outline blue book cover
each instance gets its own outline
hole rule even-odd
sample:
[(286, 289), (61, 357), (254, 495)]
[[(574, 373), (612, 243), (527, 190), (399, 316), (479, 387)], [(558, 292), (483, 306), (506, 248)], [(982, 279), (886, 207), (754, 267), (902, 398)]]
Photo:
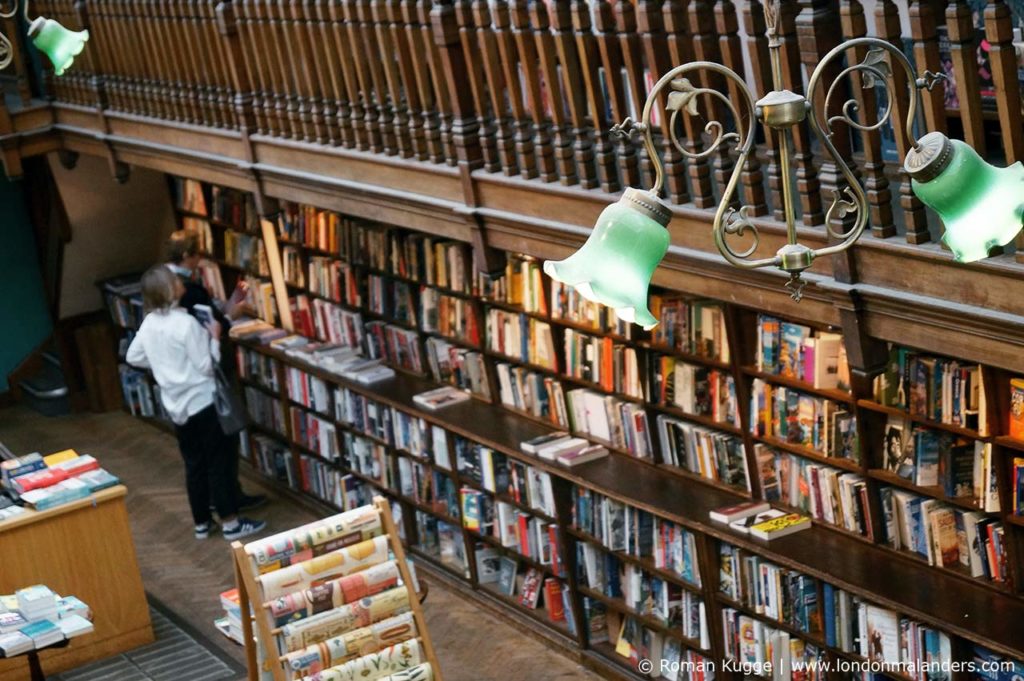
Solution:
[(810, 334), (810, 328), (800, 325), (786, 322), (782, 322), (780, 328), (779, 356), (778, 361), (778, 373), (782, 376), (795, 379), (806, 379), (802, 374), (802, 349), (804, 341)]
[(836, 632), (834, 592), (834, 587), (828, 583), (823, 583), (824, 617), (825, 641), (828, 646), (836, 647), (837, 643), (836, 636)]

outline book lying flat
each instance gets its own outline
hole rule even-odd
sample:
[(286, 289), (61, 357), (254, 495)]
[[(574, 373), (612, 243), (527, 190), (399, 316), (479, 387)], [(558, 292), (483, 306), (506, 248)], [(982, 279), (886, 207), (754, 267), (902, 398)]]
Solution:
[(796, 513), (792, 513), (761, 522), (750, 527), (749, 532), (752, 536), (760, 539), (769, 540), (785, 536), (810, 528), (811, 524), (810, 518)]
[(450, 386), (446, 386), (415, 395), (413, 401), (427, 409), (435, 410), (463, 402), (471, 398), (468, 394), (456, 388)]
[(710, 512), (709, 516), (712, 521), (727, 523), (731, 523), (742, 520), (748, 517), (770, 510), (770, 506), (767, 502), (757, 501), (751, 501), (719, 508)]

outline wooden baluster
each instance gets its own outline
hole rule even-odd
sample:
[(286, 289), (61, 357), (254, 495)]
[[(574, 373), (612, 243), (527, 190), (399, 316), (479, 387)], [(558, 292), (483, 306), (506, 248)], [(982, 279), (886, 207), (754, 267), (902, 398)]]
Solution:
[[(958, 0), (950, 0), (946, 10), (946, 19), (955, 86), (959, 102), (959, 112), (964, 132), (964, 140), (982, 156), (986, 154), (986, 146), (982, 105), (978, 96), (979, 88), (977, 57), (978, 43), (976, 39), (972, 8), (967, 4)], [(939, 84), (936, 89), (943, 89), (943, 84)]]
[(482, 152), (480, 148), (476, 114), (473, 110), (472, 94), (463, 85), (469, 78), (469, 61), (473, 57), (463, 51), (460, 40), (458, 22), (452, 0), (436, 0), (433, 4), (430, 16), (432, 32), (435, 39), (433, 44), (437, 47), (437, 64), (440, 68), (440, 74), (445, 82), (447, 91), (451, 93), (452, 118), (451, 133), (463, 182), (469, 182), (472, 172), (483, 165)]
[(149, 67), (149, 76), (146, 88), (146, 95), (141, 102), (142, 106), (140, 113), (146, 116), (158, 117), (162, 115), (160, 101), (166, 90), (163, 81), (163, 76), (165, 56), (160, 49), (160, 43), (155, 40), (155, 20), (150, 10), (142, 0), (136, 0), (132, 5), (134, 20), (134, 30), (139, 34), (145, 60)]
[(195, 33), (201, 50), (199, 62), (207, 66), (201, 69), (210, 99), (210, 110), (212, 125), (222, 128), (233, 128), (234, 124), (227, 106), (223, 86), (221, 51), (221, 43), (216, 34), (216, 26), (211, 15), (215, 8), (211, 3), (192, 1), (191, 15)]
[[(869, 207), (869, 216), (872, 234), (880, 238), (889, 238), (897, 233), (893, 222), (892, 195), (886, 175), (880, 135), (876, 130), (860, 134), (863, 141), (863, 179)], [(867, 27), (862, 3), (858, 0), (844, 0), (839, 4), (843, 39), (855, 39), (867, 36)], [(857, 103), (861, 124), (875, 123), (879, 114), (877, 95), (874, 88), (863, 88), (860, 73), (853, 73), (852, 90)], [(847, 59), (850, 64), (862, 63), (867, 51), (863, 48), (855, 48), (849, 52)], [(897, 121), (897, 125), (901, 125), (903, 121)]]
[[(612, 4), (607, 0), (594, 0), (594, 19), (603, 70), (605, 96), (610, 102), (614, 122), (623, 122), (631, 113), (622, 76), (623, 62), (621, 47), (616, 36), (616, 23)], [(617, 140), (615, 156), (618, 162), (619, 174), (622, 185), (628, 187), (639, 186), (640, 176), (637, 154), (631, 141), (621, 137)]]
[(123, 53), (126, 59), (126, 73), (128, 77), (126, 80), (127, 110), (133, 113), (142, 113), (145, 109), (140, 70), (143, 60), (139, 53), (139, 37), (133, 26), (133, 19), (132, 4), (130, 0), (126, 0), (120, 3), (119, 20)]
[[(246, 133), (252, 132), (251, 107), (251, 92), (247, 93), (246, 107), (250, 111), (247, 123), (242, 120), (242, 112), (235, 107), (235, 98), (240, 94), (235, 85), (231, 57), (229, 53), (230, 43), (219, 35), (219, 22), (216, 6), (204, 3), (203, 16), (207, 19), (210, 38), (215, 44), (214, 50), (217, 62), (217, 99), (222, 118), (229, 128), (240, 130), (244, 124)], [(251, 90), (251, 79), (246, 73), (240, 81)], [(237, 29), (233, 28), (231, 32), (231, 41), (237, 43)], [(244, 69), (244, 63), (239, 62), (237, 68)]]
[[(937, 30), (937, 3), (933, 0), (910, 0), (909, 9), (911, 36), (914, 41), (914, 51), (915, 63), (918, 73), (922, 73), (926, 70), (936, 73), (943, 73), (939, 53)], [(938, 86), (931, 90), (921, 90), (921, 103), (924, 115), (926, 130), (946, 133), (947, 127), (943, 87)]]
[[(664, 3), (663, 12), (670, 62), (673, 67), (695, 61), (693, 50), (693, 42), (687, 33), (688, 9), (686, 0), (669, 0)], [(697, 208), (710, 208), (717, 205), (710, 179), (710, 164), (707, 158), (691, 159), (687, 160), (687, 173), (690, 184), (691, 200)], [(689, 154), (699, 154), (704, 150), (703, 129), (694, 116), (680, 115), (685, 135), (681, 142)]]
[[(615, 164), (614, 148), (610, 140), (609, 103), (602, 90), (600, 70), (600, 59), (596, 38), (592, 29), (590, 9), (586, 0), (571, 0), (572, 25), (579, 62), (579, 70), (583, 77), (583, 90), (581, 96), (587, 109), (579, 112), (585, 127), (587, 111), (593, 128), (594, 140), (592, 144), (592, 154), (596, 161), (596, 178), (582, 177), (581, 184), (586, 187), (599, 186), (607, 193), (617, 192), (621, 188)], [(584, 127), (583, 134), (587, 135)]]
[(489, 115), (488, 97), (481, 60), (477, 58), (476, 27), (469, 0), (455, 0), (453, 4), (457, 23), (461, 48), (466, 56), (467, 82), (473, 102), (473, 109), (476, 113), (477, 127), (483, 158), (483, 168), (488, 172), (497, 172), (500, 167), (496, 144), (495, 116)]
[[(194, 53), (194, 48), (189, 42), (185, 29), (180, 5), (185, 0), (167, 0), (168, 19), (177, 60), (177, 69), (182, 96), (186, 112), (186, 120), (193, 124), (200, 124), (202, 117), (202, 101), (196, 86), (195, 75), (192, 71), (191, 59)], [(133, 29), (133, 40), (137, 40), (138, 36)], [(129, 24), (130, 29), (135, 28)], [(142, 63), (140, 59), (140, 68)]]
[[(909, 177), (900, 165), (899, 201), (903, 214), (906, 240), (910, 243), (917, 244), (931, 240), (927, 225), (927, 217), (923, 205), (913, 192)], [(888, 41), (898, 49), (903, 50), (899, 12), (893, 0), (877, 0), (875, 7), (875, 30), (879, 38)], [(896, 94), (892, 103), (894, 119), (901, 127), (907, 117), (909, 100), (902, 94), (908, 92), (907, 76), (902, 68), (893, 68), (893, 90)], [(911, 145), (900, 128), (895, 133), (896, 144), (900, 159), (904, 159)]]
[(490, 11), (487, 0), (473, 0), (472, 6), (474, 23), (476, 27), (474, 49), (480, 51), (485, 81), (485, 86), (493, 116), (492, 124), (495, 132), (495, 143), (502, 172), (508, 176), (515, 175), (518, 171), (515, 153), (515, 146), (512, 132), (513, 122), (509, 120), (505, 99), (506, 95), (505, 83), (497, 46), (496, 33), (493, 29)]
[(551, 35), (546, 2), (535, 2), (531, 3), (531, 21), (538, 54), (540, 58), (542, 93), (550, 111), (548, 113), (552, 121), (551, 128), (556, 166), (560, 182), (565, 185), (577, 184), (578, 180), (573, 156), (572, 141), (568, 132), (561, 85), (553, 40)]
[[(647, 72), (653, 84), (672, 68), (667, 49), (665, 34), (663, 27), (664, 23), (660, 0), (637, 0), (637, 25), (646, 58)], [(682, 155), (671, 141), (671, 117), (662, 109), (661, 124), (662, 159), (664, 166), (666, 195), (675, 203), (685, 203), (690, 201)], [(663, 89), (661, 97), (662, 108), (668, 102), (669, 89)]]
[[(986, 38), (990, 45), (990, 61), (996, 93), (996, 101), (1006, 163), (1008, 165), (1024, 160), (1024, 118), (1021, 111), (1021, 88), (1018, 78), (1018, 65), (1013, 43), (1013, 18), (1009, 7), (1004, 0), (989, 0), (984, 12)], [(1024, 262), (1024, 233), (1019, 233), (1015, 241), (1017, 262)]]
[(373, 0), (370, 7), (374, 31), (379, 48), (371, 57), (376, 61), (383, 72), (386, 90), (381, 90), (380, 95), (387, 98), (389, 110), (392, 116), (391, 125), (396, 142), (397, 154), (404, 159), (412, 156), (412, 147), (408, 132), (408, 115), (403, 96), (397, 58), (397, 48), (393, 41), (384, 0)]
[[(805, 4), (796, 21), (800, 52), (807, 79), (826, 55), (840, 43), (841, 29), (840, 20), (831, 0), (812, 0)], [(848, 185), (835, 160), (822, 149), (820, 165), (816, 175), (821, 188), (817, 195), (824, 198), (829, 206), (833, 196), (845, 196), (844, 189)], [(824, 110), (826, 92), (830, 84), (836, 81), (843, 69), (843, 64), (838, 60), (833, 60), (822, 75), (823, 86), (818, 88), (811, 103), (822, 119), (822, 125), (830, 117), (838, 114), (842, 99), (833, 103), (834, 107), (830, 112)], [(856, 174), (857, 170), (852, 158), (852, 147), (849, 127), (843, 123), (833, 127), (832, 142), (841, 158)], [(843, 217), (833, 216), (833, 228), (841, 233), (853, 227), (855, 214), (849, 213)], [(809, 136), (804, 150), (809, 160), (811, 153)], [(804, 219), (805, 224), (818, 224), (824, 219), (823, 215), (815, 222), (809, 223), (805, 212)], [(808, 174), (814, 175), (813, 166), (809, 165)], [(807, 126), (798, 126), (803, 131)]]
[(374, 31), (369, 0), (357, 0), (358, 16), (358, 25), (362, 38), (356, 49), (361, 49), (363, 53), (363, 60), (370, 78), (372, 98), (377, 108), (384, 153), (388, 155), (395, 155), (399, 148), (393, 124), (395, 111), (393, 103), (389, 101), (382, 62), (375, 47)]
[(235, 123), (238, 130), (250, 149), (249, 136), (256, 126), (253, 103), (254, 79), (253, 70), (244, 53), (244, 40), (240, 30), (241, 21), (236, 11), (239, 4), (238, 0), (221, 0), (214, 9), (219, 45), (223, 48), (221, 52), (227, 90), (232, 93), (232, 107)]
[(291, 42), (291, 36), (288, 5), (291, 0), (272, 0), (267, 3), (268, 17), (273, 56), (280, 72), (279, 90), (284, 98), (291, 137), (298, 140), (309, 140), (312, 136), (310, 112), (308, 102), (302, 90), (301, 67), (297, 62), (300, 58)]
[(116, 67), (118, 73), (117, 100), (117, 109), (124, 111), (131, 111), (130, 80), (130, 65), (127, 59), (127, 46), (123, 36), (123, 8), (128, 0), (110, 0), (110, 14), (109, 12), (111, 32), (114, 39), (112, 44), (114, 53), (113, 63)]
[[(772, 80), (769, 49), (765, 31), (763, 8), (760, 0), (752, 0), (744, 4), (743, 16), (747, 50), (749, 55), (756, 99), (772, 90)], [(782, 194), (782, 175), (777, 144), (779, 139), (769, 130), (765, 129), (763, 153), (767, 161), (767, 182), (770, 199), (769, 204), (773, 218), (779, 222), (785, 219)]]
[(114, 106), (115, 96), (116, 66), (112, 55), (110, 19), (108, 2), (104, 0), (94, 0), (89, 6), (91, 10), (91, 19), (93, 34), (96, 41), (96, 54), (99, 65), (99, 69), (102, 73), (105, 87), (106, 107)]
[(433, 9), (433, 0), (418, 0), (417, 5), (418, 23), (425, 56), (433, 90), (433, 107), (436, 112), (438, 124), (438, 136), (440, 140), (443, 161), (448, 165), (455, 165), (457, 160), (451, 134), (451, 107), (448, 95), (448, 81), (440, 71), (441, 61), (439, 50), (434, 38), (431, 14)]
[[(798, 125), (792, 127), (792, 136), (794, 151), (791, 158), (796, 169), (798, 196), (802, 209), (804, 225), (821, 225), (825, 216), (822, 207), (820, 185), (814, 163), (808, 126)], [(794, 13), (799, 9), (797, 3), (782, 2), (779, 11), (779, 41), (781, 45), (780, 57), (782, 64), (782, 87), (797, 93), (804, 93), (801, 61)]]
[(342, 144), (351, 148), (351, 138), (346, 142), (345, 138), (348, 133), (348, 126), (345, 122), (348, 116), (347, 99), (345, 95), (338, 53), (339, 48), (335, 45), (327, 7), (327, 0), (313, 0), (310, 10), (310, 20), (307, 24), (308, 38), (312, 46), (315, 69), (318, 75), (322, 96), (322, 104), (327, 145), (334, 146)]
[(537, 69), (539, 60), (529, 21), (529, 9), (527, 0), (512, 0), (509, 4), (512, 20), (513, 34), (517, 46), (519, 66), (522, 76), (528, 105), (534, 125), (533, 145), (540, 179), (546, 182), (554, 182), (558, 177), (543, 94)]
[(358, 46), (363, 44), (363, 39), (358, 21), (356, 0), (344, 0), (344, 6), (345, 26), (348, 37), (347, 46), (353, 62), (359, 85), (361, 107), (363, 114), (363, 126), (366, 131), (370, 151), (378, 153), (384, 150), (379, 111), (373, 98), (373, 90), (371, 78), (365, 56)]
[(189, 75), (190, 89), (197, 102), (197, 118), (199, 123), (206, 125), (214, 125), (213, 118), (213, 100), (212, 91), (208, 84), (209, 74), (204, 72), (209, 68), (208, 62), (202, 61), (203, 47), (195, 29), (195, 25), (190, 5), (197, 0), (179, 0), (178, 7), (179, 21), (187, 55), (186, 66)]
[[(743, 59), (743, 49), (739, 34), (739, 23), (736, 5), (730, 0), (719, 0), (715, 4), (716, 29), (720, 37), (719, 41), (722, 63), (745, 79), (746, 71)], [(764, 187), (764, 175), (756, 153), (751, 153), (741, 174), (744, 196), (744, 204), (749, 207), (748, 214), (752, 216), (762, 216), (768, 213)], [(731, 100), (739, 102), (742, 95), (730, 80), (729, 91)], [(757, 100), (760, 94), (755, 94), (753, 99)], [(748, 121), (752, 126), (756, 121)]]
[[(341, 80), (348, 103), (347, 122), (351, 130), (350, 139), (354, 147), (364, 151), (370, 149), (370, 133), (365, 124), (366, 114), (362, 103), (359, 79), (356, 66), (356, 61), (350, 49), (347, 21), (342, 7), (339, 2), (327, 1), (327, 8), (330, 18), (330, 26), (334, 39), (334, 51), (338, 56)], [(342, 119), (343, 132), (346, 120)]]
[(286, 35), (291, 46), (293, 69), (297, 78), (297, 89), (300, 93), (300, 101), (304, 101), (305, 112), (302, 116), (304, 139), (322, 145), (325, 140), (325, 124), (322, 104), (323, 100), (323, 92), (320, 86), (320, 70), (314, 60), (312, 43), (308, 25), (312, 9), (312, 0), (291, 0), (291, 21), (286, 23)]
[(285, 90), (287, 79), (285, 75), (284, 65), (280, 56), (275, 37), (275, 30), (271, 6), (274, 0), (256, 0), (254, 6), (258, 13), (259, 38), (255, 48), (261, 51), (264, 67), (267, 72), (270, 84), (270, 90), (273, 95), (274, 106), (279, 134), (283, 137), (294, 136), (293, 126), (289, 116), (288, 105), (288, 98)]
[(252, 100), (253, 121), (256, 133), (275, 135), (274, 118), (270, 113), (272, 99), (269, 92), (270, 88), (266, 72), (261, 63), (261, 54), (257, 48), (259, 29), (256, 19), (254, 4), (255, 0), (239, 0), (235, 6), (237, 13), (236, 18), (242, 55), (249, 73), (253, 87)]
[[(691, 0), (689, 10), (689, 35), (692, 40), (694, 60), (723, 63), (716, 26), (715, 8), (710, 0)], [(718, 149), (712, 156), (712, 168), (718, 192), (722, 192), (728, 181), (734, 165), (726, 145), (720, 145)], [(701, 113), (728, 126), (726, 109), (721, 102), (712, 97), (705, 97)], [(691, 76), (697, 85), (721, 92), (725, 92), (726, 84), (723, 78), (714, 73), (702, 72)], [(738, 206), (739, 195), (734, 194), (733, 203)], [(699, 128), (695, 133), (700, 134)]]
[(518, 59), (510, 26), (511, 19), (507, 0), (496, 0), (493, 5), (493, 28), (497, 38), (506, 87), (515, 127), (514, 140), (520, 175), (527, 179), (535, 178), (538, 174), (531, 130), (532, 124), (523, 102), (523, 88), (521, 82), (522, 72), (518, 65)]
[(420, 97), (418, 77), (414, 67), (403, 14), (401, 0), (387, 0), (386, 4), (389, 30), (392, 42), (395, 47), (395, 53), (399, 77), (399, 89), (402, 94), (402, 105), (408, 128), (407, 134), (410, 144), (410, 154), (419, 160), (426, 160), (426, 145), (423, 133), (422, 107)]
[(573, 136), (573, 152), (580, 185), (588, 189), (598, 186), (597, 172), (594, 163), (594, 146), (591, 140), (591, 125), (587, 120), (585, 89), (588, 82), (597, 86), (583, 71), (573, 30), (571, 2), (551, 3), (548, 8), (562, 75), (559, 81), (568, 104)]
[[(438, 114), (435, 106), (432, 81), (428, 66), (429, 62), (420, 29), (415, 0), (402, 0), (402, 11), (403, 29), (415, 79), (419, 113), (419, 118), (422, 122), (423, 154), (420, 159), (438, 163), (442, 161), (443, 151), (440, 140)], [(411, 99), (410, 107), (414, 106)]]
[[(626, 74), (626, 95), (632, 106), (626, 110), (632, 112), (635, 120), (639, 121), (645, 102), (646, 86), (639, 39), (637, 32), (635, 12), (633, 5), (628, 2), (617, 2), (615, 6), (616, 28)], [(645, 149), (641, 157), (640, 167), (644, 185), (649, 188), (654, 182), (654, 166)]]

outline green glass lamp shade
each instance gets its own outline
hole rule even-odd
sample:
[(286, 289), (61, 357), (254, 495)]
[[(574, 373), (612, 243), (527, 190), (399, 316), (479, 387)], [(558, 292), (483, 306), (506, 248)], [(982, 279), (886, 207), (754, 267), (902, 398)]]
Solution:
[(81, 53), (89, 37), (88, 30), (76, 32), (65, 29), (59, 22), (39, 16), (31, 23), (28, 33), (37, 49), (46, 54), (53, 65), (55, 75), (60, 76), (73, 63), (75, 56)]
[(650, 192), (627, 188), (619, 201), (607, 207), (601, 214), (590, 237), (578, 251), (565, 260), (544, 262), (544, 270), (552, 279), (574, 287), (583, 298), (611, 307), (622, 320), (650, 329), (659, 323), (648, 310), (648, 289), (653, 272), (666, 253), (670, 240), (666, 227), (671, 217), (670, 210)]
[(991, 248), (1009, 244), (1024, 226), (1024, 165), (1018, 162), (1006, 168), (997, 168), (985, 162), (970, 146), (958, 140), (951, 140), (940, 132), (931, 132), (919, 141), (920, 148), (909, 151), (904, 165), (912, 180), (912, 189), (919, 199), (938, 213), (945, 226), (944, 241), (958, 262), (973, 262), (987, 257)]

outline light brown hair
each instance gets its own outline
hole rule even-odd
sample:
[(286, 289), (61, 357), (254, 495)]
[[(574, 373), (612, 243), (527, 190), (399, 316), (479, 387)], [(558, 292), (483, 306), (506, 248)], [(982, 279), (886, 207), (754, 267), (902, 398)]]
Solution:
[(177, 275), (172, 272), (166, 265), (157, 265), (152, 267), (144, 273), (141, 279), (141, 284), (144, 308), (147, 313), (154, 311), (164, 311), (170, 308), (178, 299), (176, 285), (178, 281)]
[(198, 234), (193, 231), (183, 229), (173, 232), (170, 236), (167, 243), (168, 260), (173, 263), (180, 264), (187, 257), (199, 254), (199, 241)]

